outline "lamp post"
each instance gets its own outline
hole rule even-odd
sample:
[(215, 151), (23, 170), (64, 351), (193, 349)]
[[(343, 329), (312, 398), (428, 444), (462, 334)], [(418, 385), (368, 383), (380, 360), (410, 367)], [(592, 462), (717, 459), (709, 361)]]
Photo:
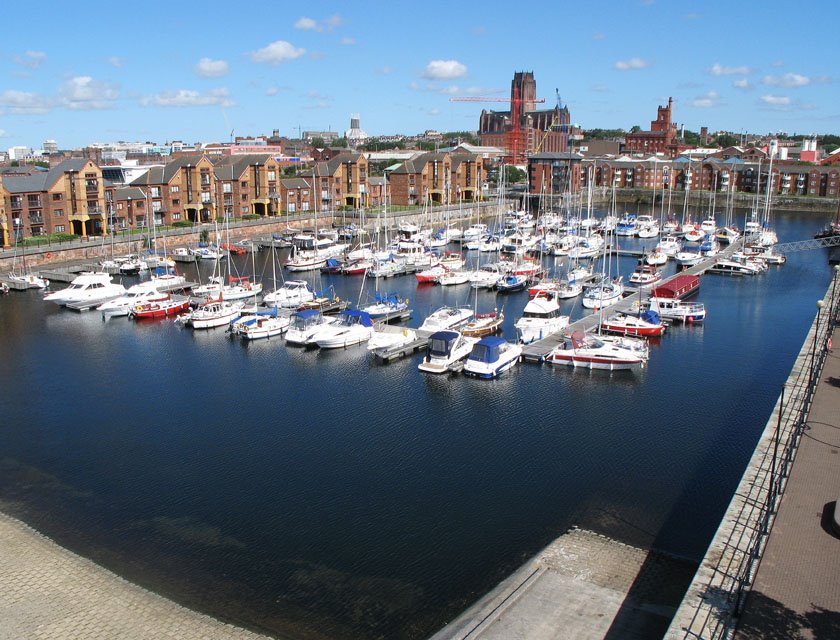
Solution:
[(816, 358), (816, 348), (819, 335), (819, 330), (821, 311), (824, 305), (823, 299), (816, 302), (817, 308), (817, 314), (815, 326), (815, 333), (812, 346), (812, 354), (809, 378), (809, 390), (813, 388)]
[(835, 309), (836, 299), (836, 288), (838, 276), (838, 273), (840, 273), (840, 264), (835, 264), (833, 268), (833, 278), (831, 300), (830, 312), (829, 317), (829, 328), (834, 324), (836, 320), (835, 315), (836, 307)]

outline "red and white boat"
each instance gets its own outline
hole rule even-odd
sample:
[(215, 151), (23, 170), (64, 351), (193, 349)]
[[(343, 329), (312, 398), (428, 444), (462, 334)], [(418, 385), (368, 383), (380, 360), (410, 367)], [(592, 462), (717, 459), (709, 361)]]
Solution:
[(643, 368), (648, 360), (649, 354), (646, 342), (638, 338), (613, 336), (602, 336), (576, 331), (569, 336), (564, 336), (563, 341), (546, 356), (545, 361), (550, 364), (558, 364), (584, 368), (608, 370), (630, 370)]
[(642, 263), (637, 266), (633, 274), (630, 275), (629, 282), (644, 287), (652, 286), (662, 280), (662, 272), (658, 270), (652, 265)]
[(660, 336), (664, 333), (666, 325), (664, 325), (660, 316), (656, 311), (649, 310), (637, 315), (619, 313), (611, 316), (601, 323), (602, 330), (617, 334), (649, 337), (654, 336)]
[(139, 304), (134, 305), (130, 310), (130, 315), (136, 319), (165, 317), (176, 314), (189, 309), (189, 298), (186, 296), (176, 296), (166, 295), (164, 298), (152, 300)]
[(419, 283), (436, 283), (443, 274), (447, 273), (447, 269), (442, 266), (438, 265), (414, 274)]

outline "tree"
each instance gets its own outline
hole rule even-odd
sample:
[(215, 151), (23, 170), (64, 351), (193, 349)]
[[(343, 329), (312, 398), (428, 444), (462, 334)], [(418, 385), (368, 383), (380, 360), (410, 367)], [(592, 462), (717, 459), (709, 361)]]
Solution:
[(505, 179), (508, 185), (523, 182), (528, 178), (526, 172), (519, 168), (511, 165), (505, 165)]
[(337, 138), (332, 144), (331, 146), (336, 147), (348, 148), (348, 142), (346, 138)]
[(734, 136), (727, 134), (722, 134), (717, 137), (715, 141), (719, 147), (724, 148), (738, 145), (738, 139)]
[(641, 131), (641, 127), (638, 125), (633, 125), (631, 128), (629, 133), (636, 133), (640, 131)]
[(321, 149), (326, 147), (326, 144), (323, 138), (318, 136), (312, 138), (311, 144), (314, 148)]
[(291, 164), (283, 168), (283, 175), (287, 177), (294, 177), (297, 173), (298, 168), (296, 164)]

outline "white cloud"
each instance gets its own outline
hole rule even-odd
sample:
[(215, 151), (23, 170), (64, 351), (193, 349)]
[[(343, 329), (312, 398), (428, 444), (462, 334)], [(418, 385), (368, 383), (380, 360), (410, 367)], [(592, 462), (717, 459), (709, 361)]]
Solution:
[(42, 114), (48, 112), (52, 106), (49, 100), (35, 93), (12, 90), (7, 90), (0, 93), (0, 112), (4, 113), (9, 112), (13, 114)]
[(761, 102), (768, 105), (775, 106), (789, 106), (791, 102), (790, 98), (786, 96), (781, 96), (775, 95), (769, 94), (771, 95), (765, 95), (760, 98)]
[(168, 91), (162, 92), (154, 96), (144, 98), (141, 103), (145, 106), (178, 107), (201, 106), (211, 106), (216, 105), (227, 106), (231, 106), (234, 104), (230, 99), (230, 92), (225, 88), (217, 88), (204, 93), (192, 90), (182, 89), (175, 91)]
[(4, 129), (0, 129), (0, 138), (10, 137), (9, 136), (9, 135)]
[(432, 108), (427, 111), (428, 115), (433, 116), (437, 116), (441, 113), (440, 109), (436, 108)]
[(640, 58), (632, 58), (625, 61), (619, 61), (615, 63), (615, 69), (623, 71), (628, 70), (644, 69), (650, 65), (650, 62), (644, 60)]
[(107, 109), (113, 107), (113, 103), (119, 98), (119, 88), (113, 84), (96, 80), (89, 76), (77, 76), (68, 80), (60, 87), (58, 95), (59, 102), (68, 109), (79, 110), (90, 110)]
[(301, 17), (294, 23), (294, 28), (301, 30), (320, 30), (317, 23), (314, 19), (306, 17)]
[(324, 101), (328, 99), (328, 97), (316, 90), (311, 90), (305, 93), (305, 97), (312, 100)]
[(777, 76), (767, 75), (761, 80), (764, 85), (790, 87), (792, 88), (806, 86), (812, 83), (811, 79), (800, 74), (792, 73), (787, 73), (781, 76)]
[(47, 58), (47, 54), (41, 51), (27, 50), (24, 55), (16, 55), (13, 61), (17, 64), (28, 68), (35, 69), (39, 68)]
[(700, 108), (710, 108), (716, 105), (719, 95), (716, 91), (712, 90), (705, 94), (689, 101), (689, 106)]
[(229, 66), (227, 62), (223, 60), (213, 60), (204, 56), (195, 67), (195, 71), (199, 76), (206, 77), (220, 77), (226, 75), (229, 70)]
[(464, 76), (467, 72), (467, 67), (456, 60), (432, 60), (426, 67), (422, 75), (423, 78), (434, 80), (450, 80)]
[(751, 90), (753, 87), (749, 80), (745, 78), (741, 78), (733, 81), (733, 87), (744, 90)]
[(122, 67), (124, 63), (123, 59), (117, 56), (111, 56), (106, 59), (106, 61), (108, 64), (116, 68)]
[(345, 37), (340, 40), (340, 44), (342, 45), (349, 46), (355, 45), (356, 43), (355, 39), (351, 37)]
[(268, 87), (270, 88), (266, 89), (265, 94), (267, 96), (274, 96), (278, 94), (280, 90), (276, 87)]
[(325, 30), (331, 31), (343, 24), (343, 18), (339, 15), (336, 14), (327, 18), (326, 20), (320, 22), (310, 17), (300, 17), (294, 24), (294, 29), (321, 32)]
[(710, 74), (715, 76), (738, 75), (747, 75), (753, 72), (748, 66), (727, 67), (715, 62), (709, 70)]
[(290, 60), (298, 58), (305, 54), (305, 49), (294, 47), (291, 43), (282, 40), (278, 40), (257, 51), (250, 53), (251, 60), (257, 63), (263, 63), (278, 64)]

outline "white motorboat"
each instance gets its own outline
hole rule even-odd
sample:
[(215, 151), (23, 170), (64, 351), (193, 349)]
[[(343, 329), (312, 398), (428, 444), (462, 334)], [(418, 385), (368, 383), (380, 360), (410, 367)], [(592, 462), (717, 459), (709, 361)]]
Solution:
[(422, 331), (432, 332), (449, 329), (454, 329), (463, 325), (470, 321), (474, 314), (473, 310), (466, 308), (456, 308), (447, 306), (443, 306), (432, 313), (427, 317), (419, 328)]
[(466, 375), (487, 379), (492, 379), (516, 365), (519, 361), (522, 353), (522, 346), (518, 344), (512, 344), (497, 336), (488, 336), (481, 339), (473, 346), (464, 366), (464, 371)]
[(123, 295), (119, 297), (100, 304), (97, 309), (102, 314), (103, 318), (123, 316), (128, 316), (132, 308), (136, 305), (143, 304), (149, 302), (164, 300), (168, 298), (168, 294), (160, 292), (154, 282), (145, 282), (133, 285), (127, 289)]
[(700, 263), (703, 258), (702, 254), (698, 251), (680, 251), (674, 257), (677, 264), (681, 266), (694, 266)]
[(70, 284), (67, 288), (44, 295), (44, 300), (53, 302), (63, 306), (81, 304), (94, 306), (122, 296), (127, 291), (123, 285), (112, 282), (112, 278), (107, 272), (81, 272)]
[(367, 345), (368, 350), (379, 356), (388, 351), (411, 343), (417, 339), (417, 335), (415, 330), (405, 327), (400, 327), (384, 324), (376, 327)]
[(728, 275), (757, 275), (763, 270), (753, 261), (747, 260), (741, 261), (725, 259), (721, 259), (716, 261), (709, 271), (713, 273)]
[(228, 325), (241, 314), (243, 306), (242, 301), (226, 301), (217, 299), (200, 305), (195, 309), (178, 317), (178, 321), (192, 327), (194, 329), (206, 329), (219, 327)]
[(240, 316), (230, 324), (230, 332), (246, 340), (263, 339), (279, 335), (285, 332), (290, 324), (290, 318), (286, 315), (281, 315), (276, 307), (270, 310), (261, 310), (254, 313)]
[(667, 236), (658, 243), (656, 249), (662, 252), (668, 257), (674, 257), (682, 248), (682, 243), (680, 239), (674, 236)]
[(647, 363), (649, 355), (646, 342), (640, 339), (621, 336), (602, 336), (576, 331), (569, 336), (565, 336), (563, 342), (556, 347), (546, 356), (545, 361), (551, 364), (563, 364), (569, 366), (613, 371), (640, 369)]
[(332, 315), (324, 315), (319, 309), (307, 309), (298, 311), (291, 316), (291, 321), (285, 335), (286, 344), (303, 345), (309, 344), (313, 337), (323, 326), (335, 323), (338, 318)]
[(485, 264), (478, 269), (472, 272), (470, 276), (470, 283), (473, 288), (485, 288), (490, 289), (494, 288), (501, 274), (498, 264)]
[(637, 266), (633, 274), (630, 275), (630, 276), (628, 281), (641, 287), (649, 287), (660, 281), (662, 278), (662, 272), (658, 270), (653, 266), (649, 264), (644, 263)]
[(383, 294), (376, 292), (374, 300), (371, 304), (361, 307), (361, 310), (365, 312), (374, 320), (402, 317), (411, 311), (409, 308), (407, 300), (400, 297), (395, 293), (391, 293)]
[(570, 320), (569, 316), (560, 314), (560, 307), (557, 294), (540, 293), (528, 302), (523, 311), (523, 316), (516, 321), (515, 325), (520, 341), (525, 345), (561, 331), (568, 325)]
[(449, 286), (469, 283), (472, 273), (473, 272), (461, 270), (456, 270), (452, 271), (449, 271), (438, 278), (438, 284), (445, 286)]
[(24, 285), (28, 288), (33, 288), (44, 289), (49, 286), (49, 279), (42, 278), (34, 273), (17, 273), (11, 272), (7, 274), (8, 280), (19, 285)]
[(347, 310), (338, 315), (338, 320), (334, 323), (322, 326), (310, 339), (321, 349), (342, 348), (368, 341), (373, 333), (373, 321), (366, 312), (357, 310)]
[(660, 266), (667, 263), (668, 255), (663, 251), (659, 249), (654, 249), (656, 250), (651, 251), (646, 254), (644, 259), (647, 264), (653, 266)]
[(315, 298), (315, 293), (306, 281), (302, 280), (288, 280), (280, 287), (274, 291), (267, 294), (263, 297), (263, 303), (268, 307), (296, 308), (302, 304), (310, 301)]
[(439, 374), (448, 372), (454, 364), (468, 357), (474, 344), (480, 339), (464, 336), (456, 330), (442, 330), (434, 333), (430, 336), (426, 355), (417, 368), (423, 372)]
[(473, 241), (477, 241), (486, 234), (488, 229), (486, 224), (480, 223), (473, 224), (463, 231), (461, 237), (461, 241), (465, 243)]
[(697, 322), (701, 322), (705, 319), (706, 313), (705, 307), (702, 303), (690, 302), (684, 302), (678, 298), (651, 297), (649, 301), (649, 309), (659, 314), (662, 318), (690, 323)]

